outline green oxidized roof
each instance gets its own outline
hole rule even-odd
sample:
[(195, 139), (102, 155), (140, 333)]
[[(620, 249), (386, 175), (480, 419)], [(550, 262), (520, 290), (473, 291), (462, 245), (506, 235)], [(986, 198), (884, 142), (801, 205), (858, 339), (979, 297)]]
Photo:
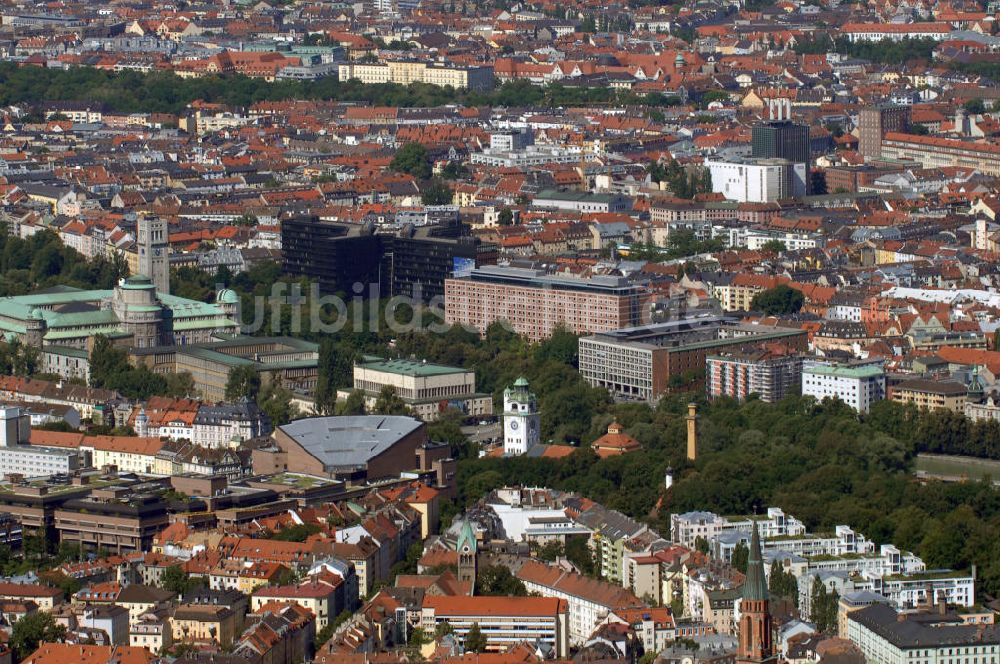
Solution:
[(838, 377), (855, 379), (868, 378), (881, 375), (885, 372), (880, 366), (874, 365), (850, 366), (838, 366), (816, 365), (804, 369), (808, 373), (834, 377)]
[(968, 389), (969, 396), (981, 395), (986, 391), (978, 375), (978, 366), (974, 366), (972, 372), (970, 383)]
[(477, 542), (469, 520), (465, 520), (458, 536), (456, 546), (457, 551), (461, 551), (465, 545), (468, 545), (470, 552), (475, 552), (477, 548)]
[(152, 286), (152, 281), (147, 275), (137, 274), (132, 276), (125, 278), (121, 285), (122, 288), (129, 289), (146, 289)]
[(177, 330), (204, 329), (208, 327), (227, 328), (234, 327), (238, 324), (225, 317), (220, 316), (215, 318), (203, 319), (187, 319), (175, 320), (172, 325), (172, 329)]
[[(109, 308), (96, 308), (91, 311), (77, 311), (61, 312), (56, 309), (67, 304), (92, 303), (97, 304), (112, 298), (114, 292), (109, 289), (84, 290), (65, 287), (42, 293), (0, 298), (0, 333), (23, 334), (25, 330), (24, 322), (33, 317), (44, 319), (48, 329), (44, 338), (48, 341), (61, 338), (73, 338), (84, 334), (113, 333), (120, 330), (120, 324), (113, 310)], [(218, 305), (188, 299), (164, 293), (157, 293), (158, 298), (170, 311), (174, 329), (226, 328), (234, 325)], [(124, 288), (143, 289), (148, 288), (150, 283), (148, 278), (138, 275), (127, 279)], [(156, 312), (160, 306), (142, 306), (132, 305), (129, 310)]]
[(530, 391), (528, 381), (522, 376), (517, 379), (511, 386), (506, 389), (504, 393), (506, 398), (521, 402), (532, 401), (536, 398)]
[(754, 521), (746, 578), (743, 588), (742, 598), (746, 600), (767, 600), (769, 596), (764, 567), (757, 523)]
[(236, 304), (240, 302), (239, 295), (231, 289), (222, 289), (217, 295), (216, 302), (224, 304)]
[(101, 310), (65, 313), (48, 310), (44, 311), (44, 317), (49, 328), (103, 325), (115, 325), (119, 322), (114, 312), (108, 308)]
[(366, 356), (360, 364), (363, 368), (400, 375), (420, 377), (466, 373), (464, 369), (442, 365), (433, 364), (409, 359), (395, 359), (387, 360), (372, 356)]
[(118, 336), (124, 334), (124, 330), (118, 324), (108, 325), (95, 325), (85, 329), (73, 328), (65, 328), (49, 329), (43, 337), (46, 342), (51, 342), (64, 339), (75, 339), (86, 336), (101, 334), (108, 336)]

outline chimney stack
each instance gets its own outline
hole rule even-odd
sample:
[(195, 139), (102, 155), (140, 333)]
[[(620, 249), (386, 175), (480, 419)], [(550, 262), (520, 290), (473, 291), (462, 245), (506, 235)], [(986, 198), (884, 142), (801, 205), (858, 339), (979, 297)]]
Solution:
[(687, 424), (687, 459), (691, 461), (695, 461), (697, 457), (697, 422), (698, 418), (697, 411), (697, 405), (694, 403), (688, 403), (688, 415), (686, 416)]

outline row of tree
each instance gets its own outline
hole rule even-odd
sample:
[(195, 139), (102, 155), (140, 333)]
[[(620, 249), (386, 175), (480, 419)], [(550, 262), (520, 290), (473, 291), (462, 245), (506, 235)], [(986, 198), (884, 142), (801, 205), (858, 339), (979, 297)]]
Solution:
[(904, 64), (922, 61), (927, 63), (932, 59), (933, 51), (940, 43), (932, 38), (914, 38), (908, 37), (898, 40), (886, 38), (878, 41), (853, 41), (846, 36), (832, 37), (826, 32), (813, 37), (804, 37), (794, 45), (793, 50), (799, 54), (815, 54), (838, 53), (863, 59), (873, 62), (888, 64)]
[(27, 294), (36, 290), (61, 286), (68, 286), (86, 289), (111, 289), (121, 277), (129, 276), (127, 262), (121, 253), (114, 253), (108, 257), (98, 257), (88, 260), (70, 247), (66, 246), (56, 234), (48, 230), (35, 233), (26, 238), (9, 235), (6, 224), (0, 224), (0, 296), (11, 296)]
[[(634, 243), (629, 246), (627, 259), (658, 262), (690, 257), (705, 253), (712, 253), (720, 251), (725, 248), (725, 243), (718, 238), (699, 239), (693, 230), (682, 229), (671, 231), (666, 247), (660, 247), (650, 244)], [(681, 269), (686, 269), (682, 264)]]
[(777, 315), (794, 314), (801, 310), (805, 299), (802, 292), (785, 284), (780, 284), (772, 288), (764, 290), (755, 295), (751, 303), (751, 308), (756, 311), (760, 311), (768, 315)]
[(95, 337), (90, 356), (90, 383), (92, 387), (114, 390), (129, 398), (143, 400), (155, 395), (161, 395), (177, 397), (187, 397), (195, 394), (194, 382), (190, 373), (168, 374), (156, 374), (144, 366), (136, 367), (129, 364), (127, 350), (116, 346), (110, 338), (104, 335), (99, 335)]
[(607, 87), (571, 87), (559, 84), (535, 86), (526, 81), (509, 82), (489, 91), (456, 90), (451, 88), (419, 83), (404, 86), (392, 83), (366, 84), (356, 80), (339, 81), (334, 76), (311, 81), (273, 81), (236, 75), (181, 78), (170, 72), (113, 72), (85, 67), (68, 69), (22, 68), (10, 63), (0, 63), (0, 105), (31, 105), (54, 100), (73, 100), (104, 103), (113, 110), (125, 113), (147, 112), (181, 114), (190, 103), (198, 99), (240, 107), (249, 106), (257, 102), (305, 99), (368, 103), (379, 106), (420, 107), (458, 103), (470, 106), (496, 106), (505, 107), (540, 106), (559, 107), (589, 104), (609, 104), (642, 107), (665, 107), (680, 104), (679, 98), (658, 93), (640, 94)]
[(907, 444), (916, 454), (921, 452), (968, 456), (990, 459), (1000, 459), (1000, 422), (993, 420), (971, 421), (962, 414), (943, 409), (922, 410), (911, 404), (903, 404), (888, 400), (874, 403), (866, 418), (874, 428)]
[(646, 170), (651, 180), (658, 183), (667, 183), (671, 192), (678, 198), (687, 199), (693, 199), (698, 193), (712, 193), (712, 181), (710, 171), (704, 167), (683, 167), (676, 160), (671, 160), (665, 164), (658, 161), (651, 163)]

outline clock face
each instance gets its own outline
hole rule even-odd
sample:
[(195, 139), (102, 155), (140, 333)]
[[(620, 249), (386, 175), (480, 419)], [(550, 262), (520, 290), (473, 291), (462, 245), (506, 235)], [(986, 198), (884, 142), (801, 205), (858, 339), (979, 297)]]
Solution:
[(511, 421), (509, 426), (511, 430), (517, 430), (519, 425), (517, 421)]

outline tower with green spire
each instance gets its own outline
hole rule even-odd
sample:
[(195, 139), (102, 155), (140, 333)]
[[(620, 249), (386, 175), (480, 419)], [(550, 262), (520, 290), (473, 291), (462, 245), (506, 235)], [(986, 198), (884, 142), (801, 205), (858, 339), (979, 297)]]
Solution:
[(540, 416), (535, 395), (530, 390), (528, 381), (524, 377), (520, 377), (504, 391), (503, 433), (504, 447), (504, 454), (508, 456), (516, 456), (525, 454), (533, 447), (540, 443)]
[(739, 646), (736, 659), (737, 664), (758, 664), (776, 661), (773, 642), (773, 627), (769, 609), (769, 595), (757, 523), (754, 521), (746, 577), (743, 587), (740, 608), (741, 614), (739, 636)]
[(979, 377), (979, 373), (978, 366), (973, 366), (972, 373), (967, 395), (967, 401), (971, 403), (981, 403), (985, 396), (985, 389)]
[(458, 556), (457, 573), (458, 581), (469, 583), (469, 594), (473, 595), (477, 572), (477, 540), (473, 531), (470, 520), (464, 520), (457, 539), (456, 548)]

